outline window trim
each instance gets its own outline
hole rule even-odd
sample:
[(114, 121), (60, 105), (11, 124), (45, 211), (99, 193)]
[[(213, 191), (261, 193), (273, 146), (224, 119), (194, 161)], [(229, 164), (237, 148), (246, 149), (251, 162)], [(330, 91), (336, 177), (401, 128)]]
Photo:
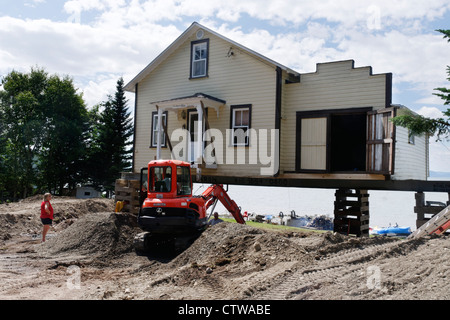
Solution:
[(415, 139), (416, 135), (412, 133), (412, 132), (409, 128), (408, 131), (408, 144), (411, 145), (415, 145)]
[[(158, 131), (154, 129), (155, 124), (155, 117), (159, 116), (158, 115), (158, 111), (154, 111), (152, 112), (151, 129), (151, 135), (150, 148), (157, 148), (157, 142), (154, 143), (154, 132)], [(164, 125), (166, 126), (167, 129), (168, 117), (168, 111), (163, 111), (162, 114), (163, 119), (165, 119), (164, 121)], [(163, 148), (167, 148), (167, 140), (165, 136), (165, 134), (163, 134), (162, 137), (161, 147)]]
[[(209, 67), (209, 39), (202, 39), (200, 40), (192, 41), (191, 43), (191, 47), (190, 68), (190, 79), (195, 79), (204, 78), (208, 77)], [(206, 57), (205, 74), (203, 75), (195, 75), (193, 74), (194, 56), (194, 49), (196, 45), (200, 44), (202, 43), (206, 43)]]
[[(250, 131), (251, 127), (252, 109), (252, 105), (250, 104), (244, 104), (242, 105), (234, 105), (230, 106), (230, 126), (232, 133), (231, 138), (230, 145), (234, 147), (249, 146), (250, 146)], [(234, 131), (236, 127), (234, 122), (235, 118), (235, 112), (239, 110), (243, 110), (245, 109), (249, 111), (249, 118), (247, 132), (247, 142), (245, 143), (235, 143), (234, 140)], [(241, 127), (243, 126), (239, 126), (237, 127)]]

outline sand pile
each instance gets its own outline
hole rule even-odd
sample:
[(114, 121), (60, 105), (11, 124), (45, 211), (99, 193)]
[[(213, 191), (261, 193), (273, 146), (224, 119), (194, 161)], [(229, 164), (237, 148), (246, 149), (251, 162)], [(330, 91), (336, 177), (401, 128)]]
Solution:
[[(19, 202), (6, 204), (0, 204), (0, 232), (2, 235), (0, 241), (4, 241), (14, 236), (37, 236), (41, 233), (42, 227), (40, 219), (40, 207), (43, 197), (42, 195), (38, 195), (23, 200)], [(99, 212), (114, 212), (114, 201), (110, 199), (79, 199), (67, 197), (54, 197), (51, 202), (54, 209), (54, 221), (53, 226), (55, 231), (59, 231), (64, 229), (71, 225), (75, 220), (84, 215)]]
[(138, 231), (137, 227), (136, 216), (126, 213), (119, 214), (108, 212), (99, 212), (85, 215), (78, 219), (71, 225), (57, 234), (57, 236), (50, 238), (46, 243), (39, 245), (38, 252), (52, 255), (67, 254), (88, 256), (91, 258), (102, 258), (105, 263), (108, 258), (113, 258), (125, 253), (133, 251), (133, 240), (134, 236)]

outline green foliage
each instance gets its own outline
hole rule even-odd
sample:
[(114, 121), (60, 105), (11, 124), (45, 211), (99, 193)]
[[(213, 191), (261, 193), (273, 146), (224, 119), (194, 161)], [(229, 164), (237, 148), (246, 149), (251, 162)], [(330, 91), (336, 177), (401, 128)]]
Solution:
[[(122, 77), (117, 81), (116, 92), (114, 96), (109, 96), (108, 101), (104, 102), (100, 105), (92, 112), (91, 117), (93, 122), (92, 129), (92, 147), (90, 156), (89, 165), (91, 171), (90, 176), (95, 186), (102, 185), (104, 190), (109, 191), (113, 191), (115, 180), (119, 177), (121, 172), (130, 170), (131, 166), (132, 150), (130, 147), (132, 143), (131, 137), (133, 133), (133, 129), (131, 120), (123, 87), (124, 83)], [(103, 108), (103, 112), (99, 112), (99, 108)]]
[(44, 139), (45, 121), (43, 97), (46, 89), (46, 81), (47, 75), (44, 70), (33, 68), (29, 74), (25, 74), (13, 71), (2, 79), (2, 83), (3, 89), (0, 93), (0, 106), (1, 138), (2, 162), (3, 166), (0, 181), (1, 186), (0, 190), (6, 190), (14, 199), (17, 197), (24, 197), (30, 194), (36, 184), (37, 169), (35, 165)]
[(392, 120), (394, 124), (400, 126), (408, 128), (413, 135), (429, 134), (430, 136), (435, 135), (437, 136), (437, 139), (448, 136), (450, 132), (450, 123), (442, 118), (436, 119), (432, 119), (419, 115), (414, 115), (411, 113), (409, 114), (401, 115), (394, 118)]
[(0, 89), (0, 200), (24, 198), (38, 192), (49, 191), (55, 193), (63, 194), (63, 189), (73, 190), (80, 183), (93, 183), (99, 187), (103, 186), (110, 190), (121, 172), (130, 169), (132, 124), (127, 108), (122, 79), (117, 82), (117, 90), (114, 97), (88, 111), (81, 93), (78, 93), (71, 78), (67, 76), (48, 75), (43, 69), (34, 68), (28, 73), (13, 71), (2, 79)]
[(85, 146), (85, 133), (88, 124), (87, 111), (86, 107), (81, 95), (77, 93), (72, 81), (69, 77), (60, 78), (57, 76), (48, 77), (48, 84), (44, 102), (47, 107), (45, 118), (46, 122), (45, 139), (42, 144), (41, 155), (39, 165), (43, 180), (49, 190), (57, 190), (61, 194), (66, 184), (69, 189), (74, 189), (77, 182), (80, 182), (81, 172), (84, 166)]

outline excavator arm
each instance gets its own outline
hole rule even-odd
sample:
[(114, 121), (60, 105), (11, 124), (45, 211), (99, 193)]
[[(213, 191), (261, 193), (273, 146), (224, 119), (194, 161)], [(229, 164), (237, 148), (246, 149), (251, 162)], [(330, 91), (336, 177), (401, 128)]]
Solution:
[(235, 202), (228, 195), (226, 191), (221, 184), (210, 185), (202, 194), (202, 196), (206, 201), (206, 210), (218, 199), (224, 206), (233, 216), (237, 222), (241, 224), (245, 224), (245, 220), (241, 214), (240, 209)]

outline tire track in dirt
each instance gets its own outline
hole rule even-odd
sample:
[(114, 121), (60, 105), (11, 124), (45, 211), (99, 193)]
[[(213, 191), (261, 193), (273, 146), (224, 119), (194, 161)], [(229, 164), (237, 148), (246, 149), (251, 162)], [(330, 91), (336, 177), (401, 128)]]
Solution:
[(287, 261), (278, 263), (271, 267), (263, 271), (250, 273), (242, 277), (231, 279), (231, 286), (235, 287), (235, 288), (239, 287), (243, 295), (243, 300), (247, 297), (251, 297), (256, 292), (266, 289), (266, 283), (278, 277), (291, 273), (293, 269), (298, 262), (296, 261)]
[[(250, 299), (272, 299), (276, 300), (289, 299), (308, 299), (312, 291), (320, 289), (322, 286), (337, 285), (346, 286), (350, 279), (361, 278), (360, 283), (361, 287), (366, 284), (369, 266), (373, 266), (377, 259), (383, 259), (384, 255), (390, 257), (407, 254), (416, 248), (418, 244), (411, 243), (405, 240), (371, 245), (359, 248), (352, 248), (333, 253), (323, 256), (312, 265), (297, 270), (287, 276), (276, 279), (267, 280), (273, 282), (267, 284), (267, 290), (261, 293), (252, 295)], [(348, 291), (352, 291), (350, 287)]]

